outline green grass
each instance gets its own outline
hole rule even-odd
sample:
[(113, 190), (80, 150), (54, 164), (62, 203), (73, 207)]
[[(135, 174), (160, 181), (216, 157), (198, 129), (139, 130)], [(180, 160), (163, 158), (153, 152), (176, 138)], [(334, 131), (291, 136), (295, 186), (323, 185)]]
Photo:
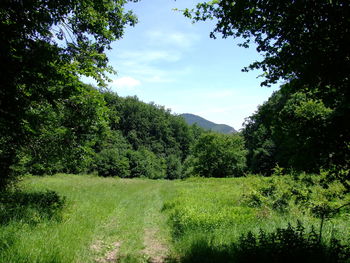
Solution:
[[(190, 262), (194, 259), (188, 256), (195, 254), (200, 263), (201, 256), (209, 262), (220, 262), (220, 256), (226, 257), (228, 247), (239, 239), (240, 235), (252, 231), (258, 234), (259, 228), (271, 233), (278, 227), (286, 227), (289, 222), (295, 224), (297, 220), (302, 221), (306, 229), (311, 229), (312, 225), (319, 229), (320, 221), (312, 212), (312, 208), (327, 202), (330, 206), (337, 207), (349, 201), (349, 197), (340, 194), (342, 187), (338, 184), (332, 184), (327, 190), (317, 185), (318, 179), (306, 176), (296, 181), (289, 177), (277, 177), (265, 178), (252, 176), (244, 178), (218, 179), (205, 179), (197, 178), (180, 181), (104, 178), (86, 175), (56, 175), (44, 177), (26, 177), (19, 185), (21, 192), (13, 194), (12, 198), (2, 197), (0, 205), (0, 218), (4, 219), (0, 226), (0, 262), (16, 263), (29, 262), (155, 262), (175, 261)], [(349, 218), (349, 209), (345, 208), (343, 212), (324, 223), (323, 237), (326, 242), (332, 235), (346, 242), (350, 233)], [(209, 253), (215, 259), (208, 257)]]
[[(297, 180), (287, 176), (266, 178), (255, 176), (240, 178), (220, 179), (208, 178), (210, 179), (196, 178), (178, 183), (177, 188), (178, 193), (176, 197), (165, 202), (164, 209), (169, 217), (169, 221), (172, 226), (175, 246), (179, 254), (185, 258), (197, 249), (203, 250), (210, 254), (211, 248), (224, 254), (222, 250), (237, 242), (242, 235), (250, 231), (258, 235), (261, 230), (267, 233), (273, 232), (278, 228), (286, 228), (290, 222), (295, 227), (300, 220), (308, 233), (314, 227), (317, 234), (319, 230), (321, 221), (313, 211), (316, 206), (322, 207), (326, 202), (331, 207), (336, 208), (349, 202), (349, 196), (341, 194), (343, 187), (337, 183), (330, 184), (328, 189), (323, 189), (320, 185), (320, 178), (303, 175)], [(347, 242), (350, 232), (349, 217), (349, 207), (337, 215), (325, 221), (322, 233), (323, 241), (327, 243), (333, 237)], [(208, 254), (204, 257), (195, 262), (220, 262), (217, 260), (208, 259)], [(219, 255), (214, 253), (215, 258)], [(196, 254), (197, 258), (201, 255)]]
[(161, 230), (157, 233), (159, 240), (164, 239), (162, 235), (166, 235), (168, 228), (164, 215), (161, 213), (162, 203), (171, 188), (172, 182), (143, 180), (124, 180), (109, 178), (101, 178), (90, 176), (60, 175), (49, 177), (26, 177), (20, 186), (24, 192), (34, 192), (49, 189), (66, 198), (66, 204), (59, 218), (55, 220), (46, 218), (42, 218), (35, 223), (18, 219), (1, 226), (0, 232), (1, 242), (0, 262), (16, 263), (25, 262), (90, 262), (107, 257), (108, 253), (116, 249), (113, 244), (119, 243), (118, 254), (119, 262), (138, 262), (146, 261), (148, 255), (143, 255), (144, 243), (144, 231), (155, 226)]

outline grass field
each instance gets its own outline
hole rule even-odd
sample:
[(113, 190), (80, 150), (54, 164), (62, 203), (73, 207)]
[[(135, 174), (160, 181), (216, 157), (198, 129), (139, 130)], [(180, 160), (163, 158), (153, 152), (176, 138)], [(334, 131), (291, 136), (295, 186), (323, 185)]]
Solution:
[[(270, 232), (279, 227), (286, 227), (288, 223), (297, 224), (298, 219), (308, 231), (314, 226), (317, 233), (321, 221), (314, 207), (323, 208), (326, 201), (330, 207), (339, 207), (349, 201), (347, 196), (341, 195), (341, 185), (333, 184), (327, 189), (320, 188), (314, 178), (306, 176), (296, 181), (289, 177), (273, 177), (269, 178), (255, 177), (224, 179), (190, 179), (185, 181), (103, 178), (86, 175), (56, 175), (49, 177), (26, 177), (20, 184), (21, 191), (1, 196), (0, 213), (1, 218), (0, 235), (0, 262), (16, 263), (31, 262), (176, 262), (220, 262), (218, 253), (211, 253), (216, 249), (221, 252), (239, 239), (240, 235), (251, 231), (258, 233), (260, 229)], [(345, 242), (350, 235), (349, 209), (345, 207), (340, 213), (325, 221), (322, 238), (326, 242), (333, 236)]]

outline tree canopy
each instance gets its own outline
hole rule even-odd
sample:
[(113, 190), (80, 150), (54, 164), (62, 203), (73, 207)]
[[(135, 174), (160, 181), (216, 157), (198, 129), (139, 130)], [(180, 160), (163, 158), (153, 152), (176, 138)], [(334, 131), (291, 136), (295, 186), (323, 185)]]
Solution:
[(271, 168), (271, 158), (274, 162), (280, 161), (289, 166), (311, 170), (334, 165), (338, 171), (347, 171), (340, 176), (350, 180), (349, 166), (350, 146), (350, 96), (349, 92), (350, 76), (350, 2), (346, 0), (293, 1), (279, 0), (246, 1), (242, 0), (215, 0), (197, 4), (196, 8), (184, 10), (184, 15), (195, 21), (215, 20), (216, 24), (210, 36), (214, 38), (219, 34), (224, 38), (239, 38), (243, 41), (239, 45), (248, 48), (254, 41), (258, 52), (263, 55), (262, 61), (255, 61), (242, 70), (262, 69), (264, 78), (261, 85), (268, 86), (279, 81), (285, 81), (284, 90), (289, 89), (289, 91), (276, 94), (251, 117), (247, 120), (244, 133), (249, 150), (248, 161), (252, 167), (265, 171)]
[(125, 25), (134, 25), (137, 20), (133, 14), (125, 11), (123, 7), (128, 1), (99, 0), (91, 1), (74, 0), (54, 1), (29, 0), (25, 1), (5, 0), (0, 2), (0, 65), (7, 65), (0, 71), (0, 168), (1, 172), (0, 183), (0, 188), (6, 185), (10, 175), (10, 167), (14, 164), (17, 151), (29, 142), (32, 137), (38, 135), (39, 130), (38, 123), (28, 112), (44, 104), (49, 105), (54, 111), (58, 111), (62, 103), (67, 103), (71, 96), (77, 96), (81, 87), (79, 80), (80, 75), (90, 76), (96, 79), (100, 85), (105, 85), (106, 73), (113, 71), (109, 65), (105, 50), (110, 48), (111, 42), (122, 37)]
[(278, 0), (247, 1), (243, 0), (214, 0), (206, 3), (199, 3), (195, 10), (185, 10), (184, 14), (196, 21), (216, 19), (216, 25), (210, 36), (215, 38), (218, 33), (225, 37), (240, 37), (244, 39), (240, 46), (248, 47), (252, 40), (257, 44), (257, 51), (264, 55), (264, 59), (253, 63), (245, 69), (263, 69), (265, 79), (261, 84), (268, 85), (282, 79), (286, 80), (299, 79), (308, 84), (316, 84), (327, 85), (334, 84), (338, 86), (348, 83), (350, 68), (350, 33), (350, 2), (346, 0), (328, 0), (310, 1), (298, 0), (294, 1)]

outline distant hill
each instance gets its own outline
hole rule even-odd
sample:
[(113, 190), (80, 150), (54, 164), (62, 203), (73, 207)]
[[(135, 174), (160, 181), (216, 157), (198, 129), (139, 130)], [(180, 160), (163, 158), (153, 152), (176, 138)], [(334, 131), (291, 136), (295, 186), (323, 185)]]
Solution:
[(180, 114), (180, 116), (182, 116), (189, 125), (191, 125), (195, 123), (200, 127), (201, 127), (204, 129), (213, 131), (221, 133), (228, 134), (237, 132), (234, 128), (228, 125), (222, 124), (217, 124), (213, 122), (207, 120), (199, 116), (193, 114), (185, 113), (184, 114)]

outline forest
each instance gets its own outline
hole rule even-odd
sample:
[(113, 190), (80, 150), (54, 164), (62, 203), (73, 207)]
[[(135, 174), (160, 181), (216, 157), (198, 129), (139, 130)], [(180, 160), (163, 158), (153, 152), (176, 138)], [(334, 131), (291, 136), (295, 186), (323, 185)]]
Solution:
[[(261, 89), (276, 83), (282, 83), (277, 91), (250, 116), (245, 119), (242, 129), (238, 133), (223, 134), (187, 124), (183, 117), (160, 105), (144, 102), (136, 97), (123, 97), (109, 89), (109, 75), (116, 71), (110, 66), (106, 52), (111, 49), (111, 43), (122, 39), (126, 26), (137, 26), (138, 18), (124, 7), (131, 1), (100, 0), (26, 1), (5, 0), (0, 3), (0, 60), (1, 68), (0, 97), (0, 262), (282, 262), (350, 262), (349, 222), (350, 210), (350, 31), (350, 2), (346, 0), (294, 1), (233, 1), (216, 0), (197, 4), (193, 9), (176, 10), (191, 22), (217, 21), (209, 37), (239, 38), (241, 48), (248, 48), (254, 43), (262, 57), (262, 61), (254, 61), (241, 71), (263, 70)], [(82, 76), (93, 77), (98, 85), (88, 85), (81, 81)]]

